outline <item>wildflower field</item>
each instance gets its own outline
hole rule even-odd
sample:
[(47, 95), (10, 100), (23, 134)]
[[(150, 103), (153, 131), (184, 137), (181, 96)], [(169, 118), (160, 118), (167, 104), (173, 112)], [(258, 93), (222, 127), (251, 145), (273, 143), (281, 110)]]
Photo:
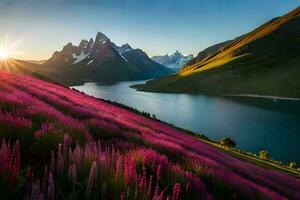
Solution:
[(0, 72), (0, 199), (60, 199), (155, 200), (204, 199), (202, 200), (219, 199), (300, 199), (300, 179), (280, 171), (263, 168), (241, 160), (223, 152), (210, 145), (205, 143), (186, 133), (164, 123), (137, 114), (120, 107), (61, 86), (26, 76)]

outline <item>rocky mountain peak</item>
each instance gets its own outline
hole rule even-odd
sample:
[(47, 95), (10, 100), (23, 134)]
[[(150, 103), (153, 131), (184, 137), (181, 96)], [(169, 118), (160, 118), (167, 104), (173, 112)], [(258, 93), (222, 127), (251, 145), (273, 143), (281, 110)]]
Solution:
[(74, 47), (72, 43), (70, 42), (68, 43), (63, 47), (63, 51), (71, 51), (73, 48)]
[(163, 56), (156, 56), (152, 57), (153, 60), (172, 69), (177, 71), (178, 70), (191, 59), (193, 58), (193, 56), (192, 54), (185, 56), (177, 50), (172, 54), (167, 54)]
[(109, 38), (104, 34), (100, 32), (98, 32), (96, 36), (95, 43), (95, 44), (99, 44), (100, 43), (105, 44), (108, 40), (109, 42)]
[(122, 54), (133, 50), (133, 48), (127, 43), (123, 45), (116, 50), (120, 51), (118, 52)]

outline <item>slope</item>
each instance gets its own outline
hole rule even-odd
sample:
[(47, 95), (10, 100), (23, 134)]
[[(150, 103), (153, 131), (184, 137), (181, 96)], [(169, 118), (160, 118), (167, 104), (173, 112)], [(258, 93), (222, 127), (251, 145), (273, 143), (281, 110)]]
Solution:
[(300, 74), (300, 7), (281, 17), (273, 19), (251, 32), (234, 40), (228, 45), (216, 51), (212, 54), (197, 62), (189, 66), (187, 66), (178, 73), (169, 77), (149, 82), (145, 85), (136, 86), (137, 88), (149, 91), (172, 92), (184, 92), (214, 94), (255, 94), (276, 96), (289, 97), (300, 97), (299, 89), (300, 87), (300, 81), (298, 78)]
[(21, 199), (25, 197), (31, 199), (52, 199), (73, 198), (75, 194), (77, 199), (146, 199), (165, 199), (169, 196), (174, 199), (300, 199), (300, 180), (296, 177), (274, 170), (253, 165), (223, 152), (201, 140), (180, 130), (153, 119), (147, 118), (104, 101), (83, 94), (74, 90), (26, 76), (0, 72), (0, 138), (2, 142), (0, 149), (0, 199)]

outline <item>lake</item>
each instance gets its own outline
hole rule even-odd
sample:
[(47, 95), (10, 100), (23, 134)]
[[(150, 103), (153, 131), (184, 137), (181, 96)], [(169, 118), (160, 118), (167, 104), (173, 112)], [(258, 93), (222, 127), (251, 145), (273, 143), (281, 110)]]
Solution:
[(121, 82), (114, 85), (100, 85), (96, 83), (87, 83), (83, 85), (72, 87), (78, 90), (92, 96), (121, 103), (139, 110), (155, 114), (157, 118), (183, 128), (205, 135), (211, 139), (218, 141), (224, 137), (228, 137), (232, 139), (237, 143), (237, 147), (243, 150), (257, 153), (261, 150), (267, 150), (272, 158), (286, 162), (295, 161), (300, 165), (300, 101), (282, 100), (276, 100), (259, 98), (243, 97), (217, 97), (201, 95), (178, 94), (153, 93), (137, 91), (128, 86), (141, 83), (144, 81), (130, 81), (128, 82)]

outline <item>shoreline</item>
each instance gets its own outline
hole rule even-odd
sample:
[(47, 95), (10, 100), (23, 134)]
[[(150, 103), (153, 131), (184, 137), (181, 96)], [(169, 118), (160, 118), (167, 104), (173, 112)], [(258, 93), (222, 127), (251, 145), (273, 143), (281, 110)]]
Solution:
[(223, 94), (225, 95), (221, 95), (219, 96), (230, 97), (243, 97), (258, 98), (268, 99), (275, 100), (285, 100), (296, 101), (300, 101), (300, 98), (286, 97), (273, 96), (263, 95), (247, 94), (235, 94), (237, 95)]

